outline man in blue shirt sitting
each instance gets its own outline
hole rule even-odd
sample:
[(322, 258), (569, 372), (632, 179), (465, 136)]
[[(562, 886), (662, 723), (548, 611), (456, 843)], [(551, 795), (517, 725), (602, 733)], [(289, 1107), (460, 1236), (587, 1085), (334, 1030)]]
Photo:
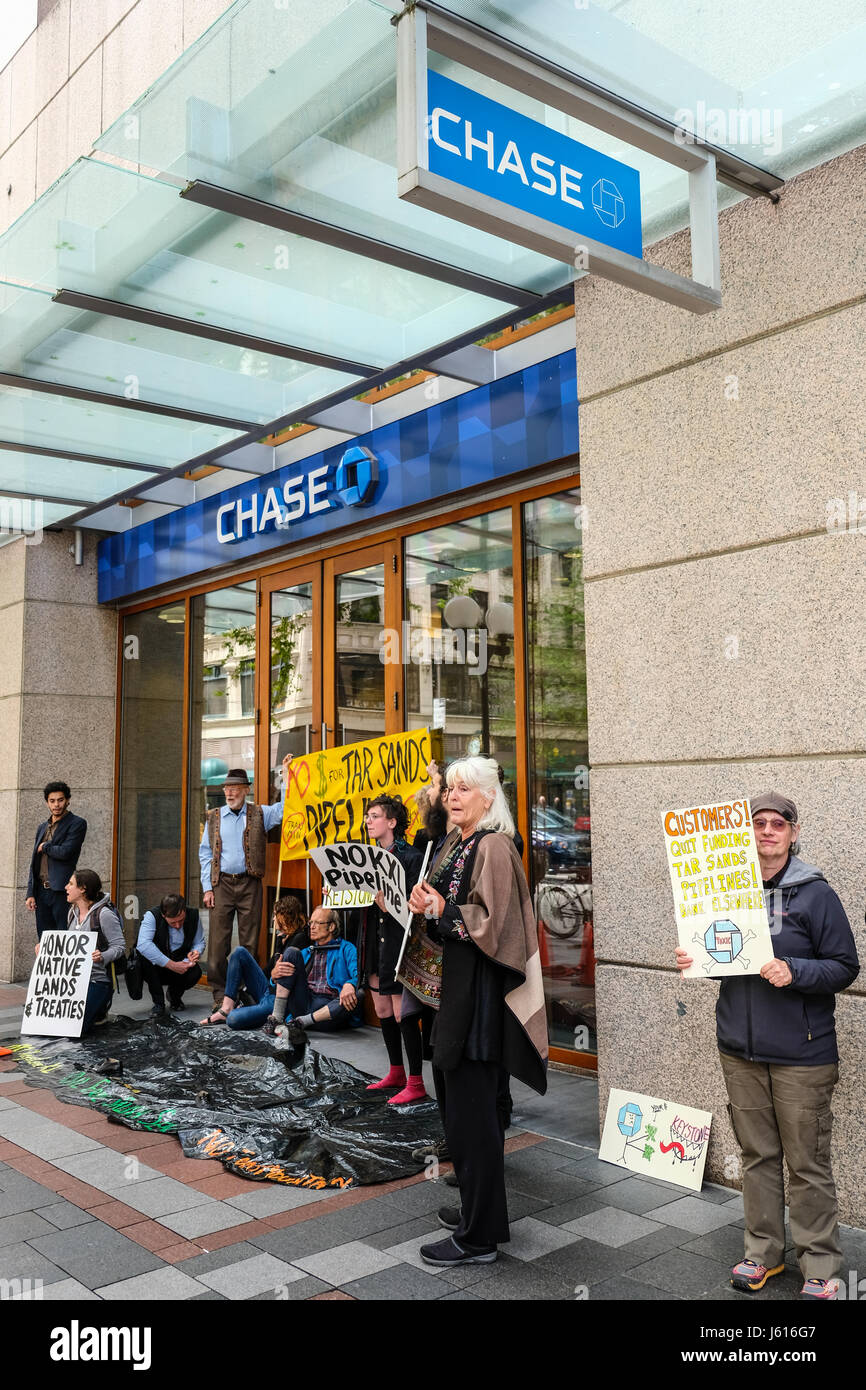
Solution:
[(249, 774), (243, 769), (230, 769), (223, 785), (225, 804), (208, 812), (199, 850), (204, 907), (209, 910), (208, 951), (208, 981), (211, 986), (215, 1005), (219, 1006), (224, 996), (227, 964), (231, 944), (234, 919), (237, 913), (239, 943), (255, 956), (262, 915), (262, 883), (266, 866), (266, 837), (269, 831), (281, 824), (290, 754), (282, 760), (283, 785), (280, 803), (270, 805), (247, 804), (246, 798), (250, 788)]
[(137, 942), (137, 949), (143, 961), (143, 972), (153, 1001), (152, 1016), (159, 1016), (165, 1013), (164, 986), (168, 989), (171, 1011), (179, 1011), (185, 1008), (182, 995), (200, 979), (202, 972), (198, 962), (204, 950), (204, 938), (198, 910), (187, 907), (185, 900), (181, 894), (169, 894), (162, 899), (159, 905), (146, 912), (142, 920)]
[(276, 988), (272, 1012), (263, 1025), (263, 1033), (274, 1036), (288, 1016), (292, 1020), (288, 1027), (288, 1040), (294, 1044), (304, 1043), (307, 1029), (334, 1031), (350, 1026), (361, 1001), (362, 993), (359, 989), (358, 958), (355, 946), (340, 936), (339, 918), (334, 910), (320, 905), (314, 910), (309, 923), (311, 947), (301, 952), (289, 947), (283, 954), (284, 969), (275, 981)]

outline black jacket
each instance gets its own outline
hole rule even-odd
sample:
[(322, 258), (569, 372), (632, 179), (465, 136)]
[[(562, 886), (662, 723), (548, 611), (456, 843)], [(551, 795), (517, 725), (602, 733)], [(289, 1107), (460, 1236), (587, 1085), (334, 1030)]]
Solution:
[[(71, 874), (77, 865), (87, 828), (87, 821), (68, 811), (57, 825), (52, 839), (44, 849), (48, 859), (50, 887), (56, 891), (64, 890)], [(40, 825), (36, 833), (30, 865), (26, 897), (35, 897), (35, 885), (41, 881), (39, 871), (41, 854), (35, 853), (51, 823), (50, 818)]]
[(775, 890), (765, 887), (775, 957), (786, 961), (792, 974), (792, 984), (778, 989), (759, 976), (723, 977), (717, 1007), (717, 1039), (721, 1052), (762, 1063), (789, 1065), (821, 1065), (838, 1061), (835, 1027), (835, 994), (851, 985), (860, 968), (851, 928), (839, 898), (819, 870), (792, 855)]
[[(373, 973), (379, 978), (379, 991), (383, 993), (399, 993), (403, 987), (395, 980), (395, 970), (404, 936), (403, 925), (388, 913), (382, 912), (375, 904), (363, 910), (365, 914), (362, 943), (361, 962), (361, 978), (368, 978)], [(408, 897), (417, 880), (423, 857), (420, 851), (401, 839), (394, 843), (392, 851), (404, 868), (406, 891)]]

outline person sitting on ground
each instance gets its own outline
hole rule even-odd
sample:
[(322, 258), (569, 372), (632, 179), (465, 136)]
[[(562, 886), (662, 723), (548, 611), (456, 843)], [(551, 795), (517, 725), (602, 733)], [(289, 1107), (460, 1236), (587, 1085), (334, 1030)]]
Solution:
[[(201, 1021), (200, 1026), (209, 1027), (225, 1024), (236, 1030), (259, 1028), (273, 1011), (278, 982), (283, 979), (290, 979), (294, 971), (295, 956), (289, 956), (290, 948), (297, 954), (310, 943), (306, 916), (298, 899), (292, 895), (283, 895), (274, 905), (275, 944), (265, 970), (261, 968), (255, 958), (246, 948), (239, 946), (231, 954), (228, 961), (225, 995), (219, 1008)], [(249, 1005), (238, 1003), (242, 987), (253, 1000)]]
[(165, 1013), (165, 986), (168, 991), (170, 1009), (174, 1012), (186, 1009), (182, 995), (199, 981), (203, 971), (198, 963), (204, 951), (204, 936), (197, 909), (188, 907), (183, 894), (173, 893), (164, 896), (159, 904), (145, 912), (139, 931), (136, 948), (142, 960), (143, 974), (152, 999), (151, 1017), (159, 1017)]
[[(125, 950), (125, 942), (119, 916), (107, 893), (103, 892), (101, 879), (95, 871), (77, 868), (72, 874), (66, 887), (66, 894), (69, 907), (67, 930), (97, 932), (97, 947), (92, 953), (93, 962), (80, 1037), (85, 1036), (97, 1022), (105, 1023), (115, 984), (107, 967), (122, 956)], [(35, 952), (39, 953), (38, 943)]]
[(273, 1037), (281, 1025), (289, 1019), (288, 1038), (293, 1043), (303, 1042), (307, 1030), (335, 1031), (350, 1026), (360, 1000), (357, 950), (354, 945), (341, 937), (339, 919), (335, 910), (320, 906), (315, 909), (310, 919), (311, 948), (301, 952), (290, 946), (283, 956), (285, 974), (277, 985), (273, 1009), (261, 1031)]

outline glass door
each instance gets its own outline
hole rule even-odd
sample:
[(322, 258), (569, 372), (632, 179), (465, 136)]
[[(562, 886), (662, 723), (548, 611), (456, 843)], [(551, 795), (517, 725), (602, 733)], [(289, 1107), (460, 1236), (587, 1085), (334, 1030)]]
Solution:
[(324, 734), (326, 741), (322, 746), (329, 748), (403, 730), (402, 697), (402, 666), (398, 655), (400, 623), (399, 546), (387, 543), (352, 552), (324, 563)]

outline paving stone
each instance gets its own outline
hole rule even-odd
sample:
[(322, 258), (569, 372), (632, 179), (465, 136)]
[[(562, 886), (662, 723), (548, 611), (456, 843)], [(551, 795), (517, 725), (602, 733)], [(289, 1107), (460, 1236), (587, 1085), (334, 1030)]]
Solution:
[(733, 1190), (713, 1184), (704, 1184), (699, 1193), (695, 1194), (701, 1200), (710, 1202), (717, 1205), (735, 1205), (739, 1200), (739, 1208), (742, 1213), (742, 1195)]
[(255, 1217), (264, 1217), (321, 1201), (325, 1193), (278, 1184), (268, 1184), (256, 1191), (248, 1191), (242, 1195), (233, 1195), (224, 1199), (226, 1204)]
[(440, 1299), (449, 1291), (450, 1285), (434, 1277), (431, 1270), (422, 1270), (395, 1265), (389, 1269), (357, 1279), (343, 1286), (344, 1291), (359, 1300), (374, 1300), (415, 1301)]
[(617, 1253), (621, 1257), (620, 1266), (623, 1273), (655, 1256), (680, 1247), (690, 1240), (692, 1234), (677, 1228), (659, 1224), (653, 1233), (640, 1237), (619, 1248)]
[(744, 1258), (744, 1234), (742, 1230), (728, 1226), (724, 1226), (714, 1231), (708, 1232), (685, 1243), (682, 1248), (690, 1252), (709, 1258), (723, 1260), (732, 1266)]
[(254, 1244), (239, 1240), (236, 1244), (228, 1245), (221, 1249), (207, 1252), (182, 1261), (179, 1266), (186, 1274), (197, 1278), (204, 1274), (256, 1256), (261, 1253)]
[(79, 1132), (46, 1118), (35, 1112), (16, 1107), (17, 1109), (0, 1111), (0, 1135), (40, 1158), (53, 1161), (99, 1148), (98, 1143)]
[(31, 1243), (33, 1247), (71, 1276), (90, 1288), (124, 1280), (160, 1267), (164, 1263), (153, 1254), (115, 1230), (95, 1221), (84, 1232), (79, 1228), (55, 1232), (51, 1235), (38, 1237)]
[(377, 1250), (359, 1241), (352, 1241), (334, 1248), (297, 1258), (291, 1262), (306, 1272), (334, 1286), (342, 1286), (349, 1282), (386, 1269), (399, 1262), (388, 1253)]
[(163, 1177), (160, 1172), (128, 1157), (94, 1143), (94, 1151), (60, 1159), (54, 1165), (73, 1178), (116, 1196), (121, 1200), (127, 1200), (125, 1196), (120, 1197), (120, 1191), (139, 1182), (143, 1182)]
[(660, 1230), (659, 1224), (631, 1212), (609, 1206), (565, 1224), (564, 1229), (573, 1232), (576, 1236), (618, 1249), (632, 1241)]
[(513, 1258), (526, 1262), (533, 1261), (557, 1248), (573, 1243), (577, 1237), (569, 1228), (551, 1225), (527, 1216), (519, 1221), (512, 1223), (510, 1228), (511, 1238), (508, 1244), (508, 1254)]
[(178, 1234), (190, 1239), (239, 1226), (252, 1222), (252, 1217), (227, 1206), (223, 1203), (208, 1199), (208, 1205), (201, 1205), (161, 1216), (160, 1223)]
[(648, 1219), (677, 1226), (699, 1235), (731, 1223), (732, 1211), (716, 1204), (705, 1202), (696, 1197), (688, 1196), (648, 1210), (645, 1214)]
[[(64, 1278), (53, 1283), (45, 1284), (39, 1292), (38, 1301), (101, 1301), (99, 1295), (87, 1288), (76, 1280), (69, 1278)], [(11, 1301), (32, 1301), (27, 1295), (11, 1295)]]
[(301, 1279), (280, 1287), (277, 1291), (271, 1289), (255, 1295), (246, 1301), (300, 1301), (313, 1299), (325, 1295), (343, 1298), (348, 1296), (334, 1290), (326, 1283), (319, 1279), (304, 1275)]
[(175, 1180), (157, 1175), (154, 1179), (133, 1183), (111, 1191), (111, 1196), (127, 1206), (152, 1218), (159, 1218), (209, 1204), (215, 1205), (213, 1200)]
[(51, 1260), (48, 1255), (42, 1253), (29, 1244), (23, 1242), (0, 1247), (0, 1278), (7, 1280), (41, 1279), (47, 1285), (65, 1278), (66, 1271)]
[(33, 1209), (24, 1212), (0, 1218), (0, 1246), (11, 1245), (30, 1240), (34, 1236), (49, 1233), (56, 1229), (52, 1224), (41, 1217)]
[(736, 1193), (732, 1196), (729, 1196), (729, 1201), (725, 1203), (726, 1209), (737, 1212), (742, 1217), (744, 1209), (742, 1193)]
[(542, 1279), (562, 1281), (568, 1284), (572, 1291), (578, 1286), (588, 1286), (627, 1271), (635, 1261), (629, 1245), (614, 1248), (586, 1238), (581, 1238), (572, 1245), (563, 1247), (539, 1258), (530, 1267)]
[(573, 1285), (557, 1276), (539, 1277), (535, 1264), (516, 1263), (500, 1267), (501, 1261), (494, 1265), (492, 1275), (481, 1284), (472, 1286), (476, 1297), (489, 1301), (562, 1301), (574, 1297)]
[(609, 1185), (609, 1189), (604, 1189), (607, 1204), (639, 1215), (663, 1205), (666, 1200), (674, 1201), (683, 1196), (682, 1189), (670, 1192), (663, 1198), (658, 1187), (647, 1183), (639, 1177), (630, 1177), (619, 1183)]
[(594, 1157), (587, 1157), (575, 1162), (575, 1175), (593, 1183), (597, 1186), (602, 1186), (628, 1179), (631, 1175), (628, 1170)]
[(457, 1189), (434, 1181), (423, 1181), (388, 1194), (388, 1198), (392, 1203), (413, 1216), (424, 1214), (443, 1205), (452, 1205)]
[(439, 1224), (434, 1214), (418, 1217), (404, 1224), (364, 1236), (364, 1242), (379, 1250), (389, 1249), (419, 1237), (426, 1243), (437, 1234), (444, 1234), (443, 1228)]
[(468, 1289), (462, 1289), (445, 1295), (438, 1301), (482, 1301), (480, 1298), (473, 1294)]
[(649, 1284), (683, 1298), (695, 1299), (721, 1283), (729, 1281), (730, 1266), (718, 1260), (707, 1259), (676, 1248), (631, 1269), (628, 1277)]
[(252, 1257), (195, 1276), (200, 1282), (234, 1300), (249, 1299), (266, 1292), (280, 1290), (294, 1282), (306, 1278), (302, 1270), (265, 1252), (256, 1252)]
[(609, 1207), (607, 1196), (608, 1188), (595, 1188), (592, 1194), (582, 1196), (550, 1206), (544, 1206), (535, 1213), (537, 1219), (555, 1226), (561, 1226), (568, 1222)]
[(576, 1161), (586, 1157), (586, 1149), (579, 1145), (556, 1139), (545, 1139), (539, 1147), (545, 1150)]
[(208, 1290), (186, 1301), (227, 1301), (224, 1296), (212, 1290)]
[(186, 1300), (197, 1296), (202, 1291), (199, 1282), (171, 1266), (165, 1266), (125, 1280), (98, 1287), (95, 1292), (103, 1299), (113, 1301), (129, 1301)]
[(17, 1108), (16, 1103), (12, 1098), (8, 1098), (0, 1095), (0, 1111)]
[(539, 1209), (567, 1202), (574, 1199), (581, 1190), (587, 1199), (593, 1198), (595, 1188), (591, 1184), (581, 1188), (575, 1176), (565, 1173), (558, 1169), (554, 1169), (549, 1172), (506, 1172), (506, 1185), (509, 1193), (516, 1192), (526, 1195), (539, 1203)]
[(8, 1170), (0, 1180), (0, 1218), (26, 1211), (36, 1210), (57, 1201), (56, 1194), (43, 1185), (13, 1170)]

